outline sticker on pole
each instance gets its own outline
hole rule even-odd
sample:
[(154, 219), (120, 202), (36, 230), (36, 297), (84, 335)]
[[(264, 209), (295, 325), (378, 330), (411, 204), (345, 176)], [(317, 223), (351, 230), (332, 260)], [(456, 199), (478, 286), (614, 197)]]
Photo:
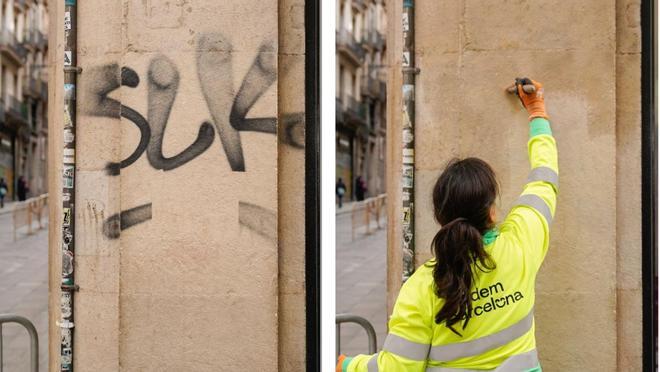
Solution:
[(63, 163), (66, 164), (75, 164), (75, 149), (65, 148), (63, 151)]
[(67, 83), (65, 84), (64, 85), (64, 99), (67, 100), (75, 100), (75, 85), (73, 84)]
[(405, 67), (409, 67), (410, 65), (410, 52), (405, 51), (404, 53), (403, 51), (403, 55), (402, 66)]
[(64, 27), (65, 31), (71, 30), (72, 29), (71, 16), (70, 12), (68, 11), (65, 12), (64, 21)]
[(64, 165), (63, 170), (63, 188), (70, 189), (72, 189), (74, 185), (74, 177), (75, 167), (72, 165)]
[(72, 52), (70, 51), (64, 51), (64, 65), (67, 66), (71, 66), (72, 64)]
[(72, 128), (73, 126), (73, 119), (71, 113), (71, 111), (68, 105), (65, 105), (64, 110), (64, 127), (67, 128)]
[(68, 127), (64, 129), (63, 139), (65, 144), (68, 144), (73, 142), (75, 138), (75, 135), (74, 135), (72, 130)]

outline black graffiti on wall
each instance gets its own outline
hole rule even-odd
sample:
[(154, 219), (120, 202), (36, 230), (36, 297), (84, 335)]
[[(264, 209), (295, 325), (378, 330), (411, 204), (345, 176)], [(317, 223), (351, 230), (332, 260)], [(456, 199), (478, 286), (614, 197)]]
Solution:
[[(178, 92), (180, 76), (176, 65), (164, 55), (158, 55), (151, 60), (147, 74), (147, 93), (148, 101), (147, 118), (132, 108), (108, 96), (122, 86), (137, 88), (141, 80), (136, 71), (126, 66), (120, 68), (117, 64), (112, 64), (94, 67), (85, 74), (88, 78), (84, 86), (90, 103), (84, 106), (84, 113), (92, 116), (123, 117), (134, 123), (140, 132), (140, 141), (132, 154), (119, 163), (109, 163), (106, 168), (109, 175), (119, 175), (120, 169), (130, 166), (146, 151), (149, 163), (155, 168), (167, 171), (178, 168), (205, 152), (211, 145), (215, 136), (214, 126), (217, 131), (226, 156), (232, 171), (242, 172), (246, 170), (240, 132), (255, 132), (277, 134), (277, 117), (249, 118), (247, 114), (277, 78), (276, 55), (268, 44), (261, 45), (254, 61), (244, 77), (238, 92), (234, 93), (232, 86), (233, 79), (231, 47), (221, 34), (209, 34), (198, 37), (198, 50), (196, 54), (197, 74), (204, 98), (212, 117), (212, 123), (205, 121), (200, 125), (196, 140), (177, 155), (170, 157), (163, 156), (163, 141), (167, 124)], [(280, 139), (294, 148), (304, 148), (303, 113), (283, 114), (283, 132)]]
[[(163, 153), (163, 141), (171, 112), (177, 97), (181, 78), (175, 63), (164, 55), (157, 55), (150, 62), (146, 76), (147, 96), (147, 116), (109, 96), (121, 87), (137, 88), (142, 80), (134, 69), (116, 64), (109, 64), (90, 68), (85, 74), (84, 95), (86, 102), (82, 107), (84, 114), (101, 117), (124, 118), (133, 123), (140, 132), (140, 140), (134, 151), (120, 162), (111, 162), (106, 165), (107, 174), (114, 176), (119, 175), (122, 168), (128, 167), (140, 158), (145, 151), (150, 165), (156, 169), (167, 171), (178, 168), (204, 153), (213, 143), (216, 130), (231, 170), (237, 172), (245, 172), (246, 168), (240, 132), (256, 132), (278, 135), (278, 120), (274, 117), (248, 117), (250, 111), (263, 95), (277, 80), (277, 55), (269, 44), (263, 43), (236, 93), (233, 88), (233, 49), (229, 40), (219, 33), (211, 33), (197, 37), (196, 60), (197, 75), (204, 99), (211, 115), (211, 119), (200, 124), (196, 139), (181, 152), (171, 157), (165, 157)], [(151, 203), (112, 215), (104, 224), (104, 235), (112, 240), (118, 238), (122, 230), (151, 219)], [(304, 148), (304, 113), (292, 113), (282, 115), (280, 126), (281, 132), (279, 137), (282, 142), (298, 149)]]

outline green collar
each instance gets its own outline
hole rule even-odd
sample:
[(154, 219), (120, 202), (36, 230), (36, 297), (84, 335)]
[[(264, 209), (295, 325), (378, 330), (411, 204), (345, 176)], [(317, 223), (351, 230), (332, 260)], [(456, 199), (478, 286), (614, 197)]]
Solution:
[(496, 228), (492, 228), (494, 229), (489, 230), (483, 235), (483, 239), (484, 245), (488, 245), (494, 242), (499, 235), (500, 233), (498, 229)]

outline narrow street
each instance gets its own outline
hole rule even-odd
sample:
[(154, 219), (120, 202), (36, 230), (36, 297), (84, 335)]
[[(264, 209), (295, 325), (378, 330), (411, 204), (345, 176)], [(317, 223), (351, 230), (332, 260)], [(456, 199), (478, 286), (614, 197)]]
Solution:
[[(47, 242), (48, 230), (47, 219), (43, 229), (38, 230), (38, 224), (34, 222), (32, 235), (27, 235), (27, 227), (19, 229), (16, 242), (13, 241), (13, 231), (12, 214), (6, 212), (7, 208), (0, 210), (0, 268), (0, 314), (14, 314), (26, 317), (35, 325), (39, 336), (39, 348), (40, 370), (47, 371), (48, 329), (48, 246)], [(4, 371), (13, 372), (29, 372), (29, 338), (27, 332), (22, 326), (10, 323), (3, 326), (3, 345)]]
[[(382, 347), (387, 331), (386, 291), (387, 231), (386, 216), (381, 217), (381, 229), (377, 230), (375, 220), (371, 219), (371, 234), (365, 234), (366, 228), (362, 226), (356, 230), (355, 239), (352, 241), (350, 204), (338, 211), (336, 222), (336, 314), (347, 313), (364, 317), (373, 325), (376, 332), (378, 350)], [(368, 350), (368, 340), (365, 332), (360, 326), (353, 324), (342, 324), (340, 353), (350, 356), (358, 354), (366, 354)], [(364, 219), (360, 213), (360, 223)]]

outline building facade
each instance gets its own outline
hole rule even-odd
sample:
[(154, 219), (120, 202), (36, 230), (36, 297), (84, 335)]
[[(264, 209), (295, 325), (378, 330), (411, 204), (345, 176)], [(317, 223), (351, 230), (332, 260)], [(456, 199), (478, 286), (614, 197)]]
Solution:
[(336, 178), (341, 177), (346, 185), (348, 199), (355, 198), (355, 180), (360, 175), (367, 183), (367, 196), (377, 195), (385, 192), (384, 172), (385, 166), (386, 98), (386, 53), (385, 30), (387, 26), (386, 6), (384, 0), (337, 0), (336, 43)]
[(17, 181), (19, 177), (24, 176), (30, 189), (28, 196), (44, 193), (47, 189), (46, 173), (47, 169), (47, 79), (45, 66), (48, 51), (47, 40), (48, 17), (46, 0), (3, 0), (0, 9), (0, 101), (0, 177), (5, 179), (8, 185), (8, 199), (15, 199)]

